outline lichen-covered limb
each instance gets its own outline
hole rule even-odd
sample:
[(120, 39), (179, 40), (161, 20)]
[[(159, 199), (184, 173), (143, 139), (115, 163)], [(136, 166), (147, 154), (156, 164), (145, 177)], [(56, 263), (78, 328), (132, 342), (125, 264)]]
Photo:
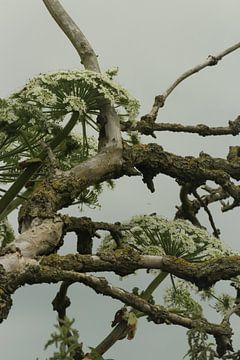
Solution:
[[(53, 230), (53, 242), (49, 243), (47, 236), (45, 246), (43, 246), (44, 242), (41, 236), (41, 232), (39, 229), (39, 239), (36, 238), (37, 230), (31, 239), (30, 233), (31, 229), (21, 235), (25, 235), (25, 241), (22, 240), (18, 242), (19, 247), (12, 253), (8, 253), (0, 257), (0, 263), (6, 272), (15, 272), (17, 277), (17, 272), (24, 272), (29, 266), (42, 268), (47, 267), (53, 271), (58, 271), (91, 272), (98, 272), (111, 271), (123, 276), (133, 273), (139, 269), (159, 269), (191, 282), (201, 288), (207, 289), (220, 280), (229, 280), (236, 276), (240, 275), (240, 256), (224, 256), (220, 258), (215, 258), (199, 263), (192, 263), (180, 258), (168, 256), (159, 256), (141, 255), (130, 249), (120, 249), (114, 252), (103, 253), (100, 255), (89, 255), (71, 254), (63, 256), (54, 254), (36, 259), (36, 256), (53, 250), (53, 246), (57, 246), (59, 239)], [(41, 270), (36, 275), (35, 283), (42, 282)], [(35, 259), (30, 259), (35, 255)], [(59, 278), (59, 281), (64, 279)]]
[(206, 289), (210, 287), (220, 280), (229, 280), (236, 276), (240, 275), (240, 256), (226, 256), (212, 259), (199, 263), (192, 263), (180, 258), (168, 256), (157, 256), (143, 255), (130, 251), (119, 250), (115, 252), (105, 253), (99, 256), (72, 254), (61, 256), (54, 254), (41, 258), (40, 265), (63, 270), (85, 272), (96, 272), (111, 271), (123, 276), (133, 273), (138, 269), (158, 269), (172, 274), (178, 277), (191, 282), (202, 289)]
[[(214, 324), (209, 322), (204, 319), (193, 319), (170, 312), (162, 306), (156, 305), (152, 305), (142, 298), (126, 291), (120, 288), (114, 287), (108, 283), (106, 279), (102, 277), (98, 277), (80, 272), (86, 269), (79, 264), (76, 269), (76, 259), (80, 257), (77, 254), (75, 260), (71, 254), (70, 256), (74, 266), (70, 267), (70, 258), (62, 257), (65, 262), (66, 266), (59, 267), (59, 260), (57, 265), (53, 261), (54, 255), (44, 259), (40, 264), (33, 264), (28, 266), (20, 272), (14, 272), (6, 274), (2, 271), (1, 274), (1, 281), (2, 287), (0, 293), (0, 322), (4, 320), (7, 316), (12, 303), (10, 296), (20, 286), (26, 284), (55, 283), (60, 281), (71, 282), (80, 282), (92, 288), (98, 293), (117, 299), (148, 316), (151, 320), (157, 324), (162, 324), (164, 323), (178, 325), (189, 329), (202, 327), (208, 333), (212, 335), (216, 338), (217, 344), (221, 349), (231, 343), (232, 331), (227, 320), (219, 324)], [(92, 257), (85, 256), (86, 262)], [(101, 261), (99, 258), (95, 261)], [(60, 258), (57, 254), (55, 257)]]
[(164, 106), (165, 102), (167, 98), (177, 86), (187, 78), (207, 67), (210, 66), (217, 65), (217, 64), (222, 58), (236, 50), (240, 48), (240, 42), (239, 42), (230, 47), (214, 56), (210, 55), (207, 58), (204, 62), (199, 64), (188, 70), (178, 77), (162, 94), (155, 97), (154, 103), (152, 108), (150, 112), (144, 116), (144, 119), (146, 119), (150, 120), (154, 122), (156, 120), (158, 113), (159, 109)]
[(231, 195), (234, 199), (239, 199), (240, 193), (239, 187), (235, 185), (230, 181), (230, 177), (237, 180), (240, 180), (240, 167), (239, 156), (233, 161), (217, 158), (213, 158), (206, 154), (200, 154), (199, 158), (191, 157), (183, 157), (164, 151), (162, 147), (156, 144), (150, 144), (146, 145), (136, 145), (131, 147), (127, 147), (124, 152), (124, 158), (122, 160), (121, 149), (114, 148), (103, 151), (94, 157), (76, 166), (69, 171), (62, 172), (60, 176), (55, 176), (51, 179), (46, 180), (36, 188), (32, 195), (22, 208), (20, 218), (27, 216), (32, 218), (37, 217), (52, 217), (56, 211), (63, 207), (69, 206), (80, 192), (89, 186), (106, 180), (120, 177), (128, 172), (128, 168), (136, 168), (142, 172), (146, 182), (158, 174), (163, 173), (176, 179), (181, 183), (191, 183), (199, 186), (203, 184), (208, 180), (212, 180), (221, 185), (224, 191)]
[(62, 6), (58, 0), (43, 0), (43, 1), (49, 12), (59, 26), (66, 35), (71, 42), (78, 53), (81, 59), (82, 63), (86, 69), (98, 72), (100, 72), (99, 63), (98, 65), (97, 57), (93, 49), (88, 41), (85, 36), (76, 24), (68, 14)]
[(43, 181), (35, 190), (28, 200), (23, 206), (20, 211), (19, 219), (32, 218), (38, 217), (41, 218), (50, 218), (54, 216), (57, 210), (71, 205), (78, 195), (85, 189), (90, 186), (104, 181), (110, 179), (121, 177), (123, 174), (122, 166), (121, 149), (113, 148), (101, 152), (94, 157), (76, 166), (69, 171), (62, 172), (60, 176), (56, 175), (49, 179)]
[(115, 224), (104, 222), (92, 221), (91, 218), (85, 217), (81, 217), (63, 216), (62, 218), (65, 223), (65, 227), (66, 231), (74, 231), (78, 229), (92, 229), (92, 232), (95, 232), (97, 230), (105, 230), (110, 232), (113, 231), (117, 231), (124, 230), (129, 228), (129, 226), (120, 224), (121, 223), (113, 223)]
[(151, 183), (154, 176), (161, 173), (176, 179), (180, 184), (191, 183), (197, 186), (203, 185), (207, 180), (211, 180), (222, 186), (223, 190), (230, 194), (235, 199), (239, 199), (240, 195), (239, 188), (230, 181), (230, 177), (236, 180), (240, 180), (240, 166), (239, 157), (236, 158), (234, 162), (219, 158), (212, 158), (209, 154), (200, 153), (200, 156), (197, 158), (190, 156), (183, 157), (164, 151), (162, 147), (154, 143), (146, 145), (141, 144), (125, 148), (124, 157), (129, 166), (136, 167), (143, 175), (143, 181), (147, 184), (151, 191), (155, 191)]
[(96, 237), (101, 237), (97, 234), (97, 230), (101, 230), (108, 231), (117, 242), (122, 236), (121, 230), (122, 231), (123, 230), (129, 229), (129, 225), (124, 225), (118, 222), (114, 223), (114, 224), (103, 222), (96, 222), (91, 220), (91, 218), (85, 217), (78, 217), (80, 218), (75, 217), (63, 216), (62, 219), (64, 223), (64, 228), (66, 232), (70, 232), (73, 231), (77, 233), (78, 231), (83, 232), (87, 232), (90, 236), (91, 238), (95, 236)]
[(44, 282), (47, 283), (57, 282), (61, 280), (67, 281), (80, 282), (92, 288), (98, 293), (117, 299), (148, 316), (151, 320), (157, 324), (169, 323), (172, 324), (182, 326), (189, 329), (202, 327), (208, 333), (212, 335), (216, 338), (218, 343), (228, 339), (228, 343), (231, 343), (231, 339), (232, 331), (228, 322), (224, 322), (218, 325), (209, 322), (204, 319), (193, 319), (170, 312), (162, 306), (156, 305), (152, 305), (142, 298), (126, 291), (120, 288), (114, 287), (104, 278), (68, 270), (64, 269), (60, 269), (56, 267), (40, 266), (39, 271), (37, 270), (28, 269), (25, 274), (21, 274), (18, 282), (31, 284)]
[(197, 134), (204, 137), (207, 136), (233, 135), (234, 137), (240, 133), (240, 115), (233, 121), (229, 121), (229, 125), (224, 127), (211, 127), (207, 125), (203, 124), (191, 125), (184, 125), (176, 123), (157, 123), (143, 116), (141, 120), (135, 124), (132, 124), (128, 122), (123, 123), (121, 127), (123, 131), (126, 130), (137, 131), (142, 134), (146, 135), (150, 135), (156, 137), (154, 133), (156, 131), (164, 131), (177, 132), (192, 133)]

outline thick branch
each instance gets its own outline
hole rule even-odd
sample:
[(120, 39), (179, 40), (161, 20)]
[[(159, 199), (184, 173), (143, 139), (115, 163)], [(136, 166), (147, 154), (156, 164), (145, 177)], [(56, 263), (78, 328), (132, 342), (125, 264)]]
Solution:
[(62, 172), (60, 176), (56, 175), (51, 179), (44, 180), (36, 189), (21, 209), (19, 217), (20, 219), (27, 217), (33, 218), (38, 217), (40, 218), (53, 217), (57, 210), (71, 205), (78, 195), (85, 189), (90, 186), (104, 181), (110, 179), (117, 178), (123, 175), (122, 168), (121, 149), (112, 148), (103, 151), (94, 157), (76, 166), (69, 171)]
[(51, 179), (47, 179), (37, 188), (21, 210), (20, 218), (28, 217), (31, 218), (38, 217), (42, 218), (54, 216), (55, 212), (63, 207), (69, 206), (79, 194), (82, 191), (89, 186), (103, 181), (109, 179), (121, 177), (126, 172), (129, 167), (133, 168), (135, 167), (142, 172), (144, 180), (152, 191), (154, 191), (152, 180), (154, 176), (161, 173), (172, 177), (181, 183), (190, 183), (198, 185), (204, 184), (208, 180), (212, 180), (221, 185), (224, 191), (228, 192), (237, 201), (240, 197), (240, 189), (230, 181), (230, 177), (240, 180), (240, 162), (238, 156), (233, 162), (218, 158), (213, 158), (206, 154), (200, 154), (199, 158), (189, 157), (182, 157), (171, 153), (165, 152), (161, 146), (155, 144), (137, 145), (126, 148), (124, 154), (125, 162), (122, 167), (121, 150), (117, 149), (108, 150), (99, 154), (93, 158), (73, 168), (71, 171), (63, 172), (60, 177), (56, 176)]
[(201, 207), (201, 205), (196, 199), (195, 202), (190, 200), (188, 196), (190, 194), (191, 194), (193, 188), (192, 184), (187, 183), (181, 186), (180, 194), (181, 206), (176, 208), (178, 209), (178, 210), (175, 216), (175, 219), (179, 218), (188, 220), (194, 225), (198, 227), (202, 227), (201, 223), (199, 221), (196, 216), (196, 215)]
[(183, 157), (164, 151), (162, 147), (156, 144), (150, 144), (146, 145), (140, 144), (132, 147), (126, 147), (124, 155), (129, 167), (130, 166), (135, 167), (142, 172), (144, 181), (152, 192), (154, 191), (152, 180), (156, 175), (161, 173), (176, 179), (180, 184), (191, 183), (197, 186), (204, 185), (207, 180), (211, 180), (222, 186), (223, 190), (227, 192), (235, 199), (240, 199), (240, 193), (239, 188), (230, 181), (230, 177), (237, 180), (240, 180), (240, 162), (238, 157), (233, 161), (229, 161), (219, 158), (212, 158), (209, 154), (200, 153), (200, 156), (197, 158), (190, 156)]
[[(0, 263), (7, 272), (14, 275), (14, 281), (19, 287), (18, 280), (18, 274), (26, 270), (29, 266), (37, 269), (35, 283), (40, 282), (42, 277), (41, 272), (46, 266), (53, 271), (95, 272), (111, 271), (123, 276), (133, 273), (139, 269), (159, 269), (167, 273), (170, 273), (178, 277), (191, 282), (201, 288), (209, 288), (217, 282), (221, 280), (229, 280), (234, 277), (240, 275), (240, 256), (224, 256), (220, 258), (214, 258), (204, 262), (198, 263), (192, 263), (180, 258), (165, 256), (158, 256), (142, 255), (130, 249), (123, 249), (120, 251), (105, 253), (98, 256), (94, 255), (88, 255), (72, 254), (61, 256), (54, 254), (42, 257), (38, 260), (32, 260), (23, 257), (19, 249), (14, 253), (5, 255), (0, 258)], [(16, 257), (18, 262), (18, 267), (9, 265)], [(27, 247), (25, 251), (31, 252)], [(34, 251), (34, 246), (38, 247), (34, 244), (32, 247)]]
[(61, 269), (53, 264), (53, 266), (42, 266), (38, 267), (34, 266), (30, 266), (20, 273), (16, 273), (3, 276), (7, 279), (5, 291), (0, 293), (0, 297), (1, 303), (5, 305), (0, 308), (0, 316), (1, 322), (7, 315), (8, 311), (6, 310), (6, 294), (13, 293), (20, 285), (40, 283), (55, 283), (60, 281), (71, 282), (80, 282), (92, 288), (98, 293), (117, 299), (146, 315), (154, 322), (157, 324), (169, 323), (182, 326), (189, 329), (202, 327), (208, 333), (212, 335), (216, 338), (217, 346), (224, 354), (226, 349), (230, 349), (224, 345), (231, 344), (231, 340), (232, 332), (228, 321), (224, 321), (220, 325), (211, 323), (203, 319), (194, 319), (179, 315), (171, 312), (162, 306), (149, 304), (145, 299), (128, 292), (120, 288), (114, 287), (108, 283), (106, 279), (102, 277), (101, 278), (83, 273), (79, 273), (71, 270)]
[(58, 269), (79, 272), (96, 272), (111, 271), (123, 276), (133, 273), (138, 269), (159, 269), (195, 284), (200, 288), (209, 288), (217, 282), (221, 280), (229, 280), (234, 277), (240, 275), (240, 256), (226, 256), (219, 258), (215, 258), (199, 263), (191, 263), (181, 258), (177, 258), (168, 256), (156, 256), (140, 255), (132, 251), (127, 252), (123, 251), (119, 253), (105, 253), (100, 256), (80, 255), (79, 254), (62, 256), (56, 255), (52, 255), (44, 257), (40, 260), (40, 265), (50, 267), (54, 269)]
[(62, 6), (58, 0), (43, 0), (43, 1), (49, 12), (59, 26), (66, 35), (71, 42), (74, 47), (77, 51), (85, 68), (96, 72), (100, 72), (100, 70), (96, 55), (90, 44), (82, 32), (76, 24), (68, 14)]
[[(82, 32), (66, 11), (62, 6), (58, 0), (43, 0), (48, 10), (56, 22), (66, 35), (73, 45), (77, 51), (85, 68), (96, 72), (100, 72), (100, 68), (98, 62), (97, 57), (92, 47)], [(100, 131), (99, 148), (108, 147), (116, 147), (120, 149), (122, 148), (122, 144), (120, 128), (120, 123), (116, 112), (114, 108), (109, 104), (105, 105), (101, 112), (101, 116), (105, 119), (103, 123), (99, 123), (102, 130)]]

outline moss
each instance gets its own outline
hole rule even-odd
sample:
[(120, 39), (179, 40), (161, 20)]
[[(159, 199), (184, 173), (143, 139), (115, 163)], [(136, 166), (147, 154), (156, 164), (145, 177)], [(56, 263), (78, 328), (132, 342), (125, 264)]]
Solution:
[(55, 212), (63, 207), (70, 205), (75, 198), (79, 193), (81, 189), (85, 187), (87, 183), (87, 178), (79, 179), (75, 176), (71, 175), (66, 177), (50, 179), (46, 180), (41, 183), (37, 185), (28, 201), (24, 204), (20, 211), (19, 220), (21, 221), (27, 216), (33, 218), (35, 217), (46, 218), (54, 216)]
[(183, 258), (177, 257), (179, 258), (173, 257), (170, 258), (173, 259), (176, 264), (180, 264), (182, 266), (189, 267), (193, 267), (197, 265), (188, 261)]

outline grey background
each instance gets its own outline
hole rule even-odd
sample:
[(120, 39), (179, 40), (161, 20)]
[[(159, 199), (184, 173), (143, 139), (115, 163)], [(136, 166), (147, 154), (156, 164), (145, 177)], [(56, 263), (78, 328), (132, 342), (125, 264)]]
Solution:
[[(202, 61), (210, 54), (216, 53), (239, 41), (239, 18), (240, 4), (238, 0), (204, 0), (200, 1), (186, 0), (129, 0), (90, 0), (86, 1), (64, 0), (63, 4), (86, 35), (99, 56), (100, 63), (103, 69), (119, 66), (120, 70), (118, 80), (141, 101), (141, 115), (150, 109), (155, 95), (161, 93), (177, 76), (190, 67)], [(6, 96), (12, 91), (24, 85), (27, 80), (38, 73), (61, 69), (77, 68), (80, 64), (77, 54), (62, 32), (57, 27), (40, 0), (0, 0), (0, 97)], [(158, 117), (158, 121), (188, 124), (206, 123), (213, 126), (226, 125), (228, 120), (234, 120), (239, 113), (239, 70), (240, 60), (239, 51), (227, 57), (216, 67), (209, 68), (187, 80), (171, 95)], [(46, 358), (43, 347), (56, 321), (56, 316), (51, 309), (51, 302), (58, 287), (45, 285), (32, 287), (26, 286), (18, 291), (14, 297), (14, 304), (8, 319), (0, 326), (0, 358), (5, 360)], [(115, 191), (107, 190), (101, 197), (101, 210), (87, 210), (81, 215), (91, 216), (94, 220), (113, 221), (122, 221), (133, 215), (155, 212), (170, 218), (174, 216), (175, 206), (178, 202), (178, 187), (174, 181), (162, 175), (155, 179), (156, 193), (151, 195), (140, 179), (123, 178), (116, 183)], [(185, 329), (172, 326), (157, 326), (142, 320), (139, 325), (136, 337), (132, 342), (126, 340), (119, 342), (106, 354), (106, 358), (113, 358), (117, 360), (134, 358), (141, 359), (150, 358), (181, 359), (186, 351)], [(121, 307), (121, 303), (96, 294), (91, 290), (79, 284), (71, 287), (72, 305), (68, 313), (70, 317), (75, 317), (80, 336), (85, 346), (96, 346), (110, 330), (110, 323), (116, 310)], [(229, 145), (238, 145), (238, 138), (201, 138), (196, 135), (187, 135), (160, 133), (157, 140), (166, 150), (182, 154), (197, 155), (202, 149), (214, 156), (226, 156)], [(217, 224), (222, 229), (222, 238), (233, 247), (239, 248), (239, 209), (222, 215), (219, 206), (213, 206)], [(113, 283), (129, 289), (136, 285), (144, 288), (152, 277), (140, 271), (137, 276), (130, 277), (125, 281), (120, 281), (116, 276), (109, 277)], [(66, 241), (63, 251), (66, 253), (74, 250), (75, 240), (72, 234)], [(71, 213), (77, 215), (78, 209), (71, 209)], [(9, 218), (15, 223), (16, 213)], [(153, 139), (144, 138), (147, 143)], [(205, 220), (206, 216), (202, 213), (201, 218)]]

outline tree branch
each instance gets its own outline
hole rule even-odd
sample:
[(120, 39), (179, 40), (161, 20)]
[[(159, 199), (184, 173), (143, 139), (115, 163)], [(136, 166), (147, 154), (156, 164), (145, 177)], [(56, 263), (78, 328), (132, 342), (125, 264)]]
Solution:
[(213, 56), (209, 55), (208, 57), (205, 61), (188, 70), (181, 75), (164, 91), (162, 95), (159, 95), (155, 97), (154, 103), (152, 108), (150, 112), (142, 117), (142, 119), (150, 121), (155, 122), (156, 119), (158, 114), (159, 109), (164, 106), (165, 102), (167, 98), (179, 84), (189, 77), (205, 68), (209, 66), (217, 65), (217, 64), (222, 58), (236, 50), (240, 48), (240, 42)]
[(190, 200), (188, 196), (192, 191), (193, 188), (192, 184), (187, 183), (183, 185), (182, 185), (180, 190), (180, 194), (181, 206), (176, 208), (178, 209), (175, 215), (175, 219), (179, 218), (183, 219), (188, 220), (194, 225), (201, 228), (202, 226), (198, 219), (197, 219), (196, 215), (201, 207), (201, 204), (196, 200), (195, 202)]
[(152, 193), (154, 190), (152, 179), (158, 174), (164, 174), (176, 179), (181, 184), (190, 183), (196, 186), (204, 185), (207, 180), (211, 180), (222, 187), (227, 193), (237, 200), (240, 198), (240, 188), (230, 181), (230, 177), (237, 180), (240, 180), (240, 163), (237, 158), (232, 162), (218, 158), (213, 158), (209, 155), (201, 152), (199, 157), (195, 158), (191, 156), (182, 157), (171, 153), (165, 152), (161, 146), (152, 143), (146, 145), (142, 144), (138, 144), (131, 147), (125, 147), (124, 157), (130, 167), (136, 167), (143, 175), (143, 179)]
[(223, 199), (229, 198), (230, 195), (224, 191), (221, 187), (216, 188), (212, 188), (206, 185), (201, 188), (208, 192), (208, 194), (201, 197), (201, 203), (196, 199), (190, 201), (188, 197), (189, 191), (188, 192), (189, 183), (182, 186), (180, 193), (180, 197), (182, 204), (181, 206), (177, 206), (177, 210), (175, 218), (179, 218), (186, 219), (190, 221), (195, 225), (201, 227), (201, 224), (197, 221), (196, 215), (202, 206), (202, 202), (207, 205), (215, 202), (220, 201), (222, 205), (221, 212), (227, 211), (226, 206), (223, 202)]
[[(31, 249), (27, 241), (24, 244), (22, 240), (19, 244), (22, 248), (22, 255), (21, 249), (17, 249), (14, 253), (8, 253), (0, 257), (0, 263), (8, 275), (14, 274), (14, 283), (19, 286), (18, 282), (24, 271), (30, 267), (37, 269), (35, 274), (36, 278), (34, 283), (41, 282), (42, 277), (41, 273), (46, 266), (53, 271), (64, 270), (78, 272), (107, 272), (112, 271), (119, 275), (123, 276), (131, 274), (140, 269), (158, 269), (164, 272), (172, 274), (187, 281), (189, 281), (201, 288), (207, 289), (220, 280), (229, 280), (234, 277), (240, 275), (240, 256), (235, 255), (209, 259), (209, 260), (199, 263), (191, 263), (181, 258), (177, 258), (169, 256), (159, 256), (141, 255), (137, 252), (131, 249), (114, 252), (103, 253), (99, 255), (88, 255), (72, 254), (61, 256), (54, 254), (47, 256), (43, 256), (37, 260), (27, 258), (26, 255), (33, 256), (34, 252), (39, 253), (48, 250), (47, 243), (45, 250), (43, 247), (34, 251), (38, 244), (33, 244)], [(24, 233), (30, 235), (30, 230)], [(37, 234), (35, 232), (35, 243)], [(65, 280), (60, 278), (59, 280)]]
[(220, 230), (216, 228), (213, 217), (208, 207), (204, 202), (197, 192), (196, 188), (195, 190), (194, 188), (192, 192), (195, 197), (202, 206), (204, 210), (205, 210), (208, 215), (209, 221), (213, 230), (213, 235), (217, 238), (219, 238), (220, 232)]
[(178, 325), (190, 329), (202, 327), (208, 333), (212, 335), (216, 338), (218, 346), (220, 342), (228, 340), (227, 342), (231, 343), (232, 330), (231, 329), (228, 322), (224, 322), (219, 325), (211, 323), (203, 319), (193, 319), (176, 314), (159, 305), (153, 305), (141, 297), (128, 292), (120, 288), (114, 287), (108, 283), (106, 279), (102, 277), (100, 278), (95, 276), (82, 273), (78, 273), (71, 271), (61, 270), (54, 268), (43, 267), (38, 275), (38, 281), (33, 272), (28, 272), (28, 274), (21, 274), (22, 281), (26, 275), (25, 283), (33, 284), (36, 280), (39, 284), (39, 280), (44, 282), (58, 282), (59, 280), (80, 282), (92, 288), (98, 293), (120, 300), (125, 304), (132, 307), (148, 316), (156, 324), (170, 323), (174, 325)]
[(112, 252), (96, 256), (73, 254), (62, 256), (55, 254), (43, 257), (39, 261), (40, 266), (44, 268), (46, 266), (55, 270), (65, 270), (79, 272), (100, 272), (111, 271), (122, 276), (129, 275), (139, 269), (158, 269), (176, 276), (192, 283), (202, 289), (206, 289), (212, 286), (217, 282), (221, 280), (229, 280), (236, 276), (240, 275), (240, 256), (225, 256), (217, 258), (213, 258), (200, 263), (191, 263), (181, 258), (177, 258), (170, 256), (160, 256), (140, 255), (133, 251), (127, 252), (123, 250), (120, 254)]
[(184, 125), (176, 123), (166, 123), (162, 122), (160, 123), (156, 123), (147, 118), (147, 120), (143, 117), (140, 121), (135, 124), (129, 122), (125, 122), (121, 124), (121, 131), (137, 131), (144, 135), (150, 135), (156, 139), (154, 132), (158, 131), (182, 132), (187, 133), (197, 134), (200, 136), (213, 136), (230, 135), (237, 136), (240, 132), (240, 115), (233, 121), (229, 121), (229, 126), (221, 127), (210, 127), (204, 124), (190, 125)]
[[(58, 0), (42, 0), (50, 13), (56, 22), (66, 35), (73, 45), (77, 51), (85, 68), (85, 69), (97, 72), (100, 72), (100, 68), (98, 62), (97, 57), (92, 47), (82, 32), (66, 11), (62, 6)], [(109, 103), (104, 106), (101, 113), (101, 118), (104, 119), (103, 123), (99, 122), (99, 126), (101, 127), (99, 142), (99, 149), (111, 147), (122, 149), (122, 141), (120, 129), (120, 123), (116, 112), (113, 106)]]
[(76, 24), (64, 9), (61, 4), (58, 0), (43, 0), (44, 3), (49, 12), (59, 26), (71, 42), (74, 47), (77, 51), (81, 59), (81, 61), (85, 68), (96, 72), (100, 72), (100, 68), (98, 63), (96, 54), (88, 41), (85, 36)]

